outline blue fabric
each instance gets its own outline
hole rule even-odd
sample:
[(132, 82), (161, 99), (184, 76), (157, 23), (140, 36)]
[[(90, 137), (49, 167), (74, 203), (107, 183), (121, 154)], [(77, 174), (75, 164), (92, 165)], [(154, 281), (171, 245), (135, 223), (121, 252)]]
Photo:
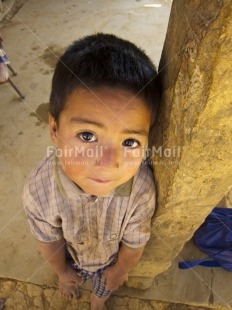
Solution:
[(4, 50), (0, 47), (0, 63), (1, 63), (9, 64), (9, 62), (10, 64), (9, 59), (6, 54)]
[(212, 212), (208, 216), (203, 224), (198, 228), (193, 237), (193, 240), (195, 244), (200, 250), (209, 255), (207, 258), (193, 262), (179, 262), (179, 268), (183, 269), (187, 269), (199, 265), (209, 267), (222, 267), (228, 271), (232, 272), (232, 209), (226, 208), (214, 208)]
[(208, 258), (207, 258), (203, 260), (199, 260), (192, 262), (179, 262), (179, 268), (182, 269), (187, 269), (200, 265), (200, 266), (211, 267), (221, 267), (219, 263), (215, 261), (207, 261)]

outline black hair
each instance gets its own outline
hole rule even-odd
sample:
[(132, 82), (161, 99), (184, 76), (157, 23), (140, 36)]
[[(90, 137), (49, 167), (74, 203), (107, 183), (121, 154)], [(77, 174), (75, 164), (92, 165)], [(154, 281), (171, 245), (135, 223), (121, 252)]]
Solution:
[(117, 37), (111, 34), (99, 33), (87, 36), (76, 41), (66, 50), (57, 63), (52, 82), (52, 88), (50, 98), (50, 103), (49, 112), (58, 123), (59, 115), (64, 108), (67, 98), (75, 90), (80, 87), (86, 87), (92, 90), (100, 87), (108, 86), (112, 88), (125, 89), (142, 98), (151, 110), (153, 122), (159, 108), (160, 96), (160, 87), (156, 69), (147, 55), (139, 48), (132, 43), (123, 39)]

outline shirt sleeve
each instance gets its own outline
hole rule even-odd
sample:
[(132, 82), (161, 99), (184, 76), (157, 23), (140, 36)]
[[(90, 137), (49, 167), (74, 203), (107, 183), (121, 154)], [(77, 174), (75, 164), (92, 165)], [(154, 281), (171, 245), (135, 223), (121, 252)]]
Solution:
[(131, 248), (137, 248), (145, 246), (150, 237), (151, 223), (151, 219), (154, 213), (155, 207), (155, 193), (153, 189), (150, 194), (150, 199), (146, 202), (137, 205), (129, 221), (128, 222), (123, 234), (122, 243)]
[(38, 241), (43, 242), (50, 242), (57, 241), (61, 239), (63, 235), (62, 226), (62, 220), (58, 217), (54, 217), (54, 220), (49, 222), (46, 218), (46, 210), (42, 210), (47, 206), (40, 206), (34, 201), (27, 188), (24, 188), (23, 199), (24, 208), (26, 215), (31, 231), (33, 235)]

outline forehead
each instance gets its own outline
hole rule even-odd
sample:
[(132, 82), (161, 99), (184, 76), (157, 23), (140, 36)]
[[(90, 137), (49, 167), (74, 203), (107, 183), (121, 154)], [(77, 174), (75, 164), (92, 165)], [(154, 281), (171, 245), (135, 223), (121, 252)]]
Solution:
[(73, 92), (71, 94), (68, 98), (64, 107), (64, 111), (69, 112), (73, 112), (77, 110), (78, 114), (87, 112), (93, 114), (93, 112), (98, 112), (102, 114), (110, 114), (115, 115), (116, 113), (121, 114), (130, 113), (137, 113), (142, 114), (148, 112), (149, 108), (147, 106), (146, 102), (141, 98), (126, 90), (116, 88), (102, 87), (103, 88), (93, 89), (79, 88)]
[(102, 88), (95, 90), (91, 90), (82, 88), (76, 90), (69, 96), (64, 109), (60, 115), (59, 121), (60, 127), (68, 127), (72, 126), (72, 128), (80, 127), (82, 130), (85, 127), (94, 126), (107, 131), (120, 133), (138, 133), (147, 136), (149, 131), (151, 120), (151, 114), (144, 100), (127, 91), (118, 89)]

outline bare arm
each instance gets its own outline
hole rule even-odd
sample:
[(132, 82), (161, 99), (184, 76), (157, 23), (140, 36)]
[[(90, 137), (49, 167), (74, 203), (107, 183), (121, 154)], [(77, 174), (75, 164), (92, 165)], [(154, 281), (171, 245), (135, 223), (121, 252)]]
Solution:
[(40, 242), (38, 246), (40, 251), (42, 255), (49, 264), (53, 271), (57, 274), (61, 273), (62, 272), (66, 269), (65, 250), (65, 241), (63, 238), (59, 240), (54, 242), (48, 242), (44, 243)]
[(58, 275), (59, 279), (59, 281), (67, 285), (81, 284), (83, 282), (82, 280), (72, 268), (67, 264), (65, 256), (65, 239), (61, 238), (63, 239), (57, 240), (59, 241), (45, 243), (39, 242), (38, 246), (40, 251), (42, 255), (49, 264), (53, 271)]
[(127, 273), (131, 271), (136, 265), (141, 257), (144, 250), (144, 247), (138, 248), (137, 249), (131, 248), (122, 244), (122, 245), (120, 248), (118, 255), (118, 260), (115, 265), (116, 268), (122, 273)]
[(135, 267), (143, 253), (144, 247), (135, 249), (134, 248), (130, 248), (122, 244), (118, 253), (118, 259), (114, 266), (109, 268), (104, 271), (102, 278), (106, 279), (107, 283), (106, 288), (110, 290), (116, 290), (120, 286), (127, 280), (128, 280), (128, 273)]

